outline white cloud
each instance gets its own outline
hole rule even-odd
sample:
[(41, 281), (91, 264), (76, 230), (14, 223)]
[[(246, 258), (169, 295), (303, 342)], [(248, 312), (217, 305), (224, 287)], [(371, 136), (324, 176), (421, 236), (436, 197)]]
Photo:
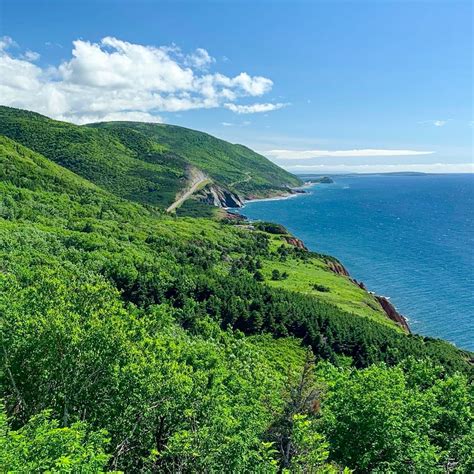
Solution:
[(246, 114), (267, 112), (277, 110), (281, 108), (286, 106), (288, 104), (280, 103), (256, 103), (249, 105), (240, 105), (232, 103), (225, 103), (224, 107), (236, 113), (241, 114)]
[[(162, 123), (164, 122), (163, 118), (157, 115), (153, 115), (146, 112), (132, 111), (122, 111), (120, 112), (113, 112), (105, 114), (87, 114), (81, 115), (77, 122), (79, 124), (91, 123), (95, 122), (114, 121), (130, 121), (139, 122)], [(58, 119), (61, 120), (66, 120), (68, 117), (59, 116)]]
[(59, 43), (55, 43), (51, 42), (47, 41), (49, 42), (45, 42), (45, 46), (47, 47), (50, 47), (63, 48), (63, 45)]
[(236, 103), (240, 98), (261, 96), (271, 91), (273, 83), (270, 79), (260, 76), (252, 76), (245, 72), (229, 77), (220, 73), (201, 73), (215, 61), (202, 47), (186, 57), (177, 47), (159, 47), (129, 43), (113, 37), (106, 37), (97, 43), (81, 40), (73, 41), (72, 57), (55, 67), (43, 68), (33, 63), (38, 59), (37, 53), (29, 52), (19, 55), (10, 54), (8, 48), (15, 44), (11, 38), (0, 38), (0, 100), (3, 105), (29, 109), (63, 120), (81, 123), (93, 120), (110, 120), (111, 116), (123, 120), (134, 120), (161, 121), (157, 114), (161, 112), (176, 112), (194, 109), (224, 107), (237, 113), (249, 113), (279, 109), (284, 104), (266, 104), (240, 105)]
[(27, 50), (23, 55), (22, 57), (28, 61), (34, 62), (40, 59), (40, 54), (36, 52), (29, 50)]
[(0, 38), (0, 51), (3, 51), (9, 48), (18, 46), (17, 44), (11, 37), (7, 36), (3, 36), (1, 37)]
[(195, 52), (187, 56), (185, 61), (186, 65), (200, 69), (205, 69), (215, 62), (215, 58), (211, 57), (205, 49), (201, 48), (197, 48)]
[(428, 120), (424, 121), (417, 122), (420, 124), (427, 124), (432, 125), (436, 127), (442, 127), (446, 125), (450, 120)]
[(426, 155), (433, 154), (433, 151), (423, 151), (399, 149), (363, 149), (341, 150), (295, 150), (278, 149), (261, 152), (262, 153), (275, 159), (288, 160), (292, 160), (309, 159), (325, 157), (373, 157), (396, 156), (405, 156)]
[(474, 163), (425, 163), (423, 164), (397, 164), (375, 165), (357, 165), (345, 164), (333, 165), (329, 164), (307, 165), (296, 165), (284, 166), (285, 169), (295, 172), (304, 172), (322, 174), (351, 173), (376, 173), (399, 172), (413, 172), (436, 173), (474, 173)]
[(250, 125), (251, 125), (252, 122), (247, 120), (248, 121), (244, 121), (236, 123), (225, 122), (221, 122), (221, 126), (222, 125), (226, 127), (235, 127), (233, 126), (240, 127), (246, 127)]

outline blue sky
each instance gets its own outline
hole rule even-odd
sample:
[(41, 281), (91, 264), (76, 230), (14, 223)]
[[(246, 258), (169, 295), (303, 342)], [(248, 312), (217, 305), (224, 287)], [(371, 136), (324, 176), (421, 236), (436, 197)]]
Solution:
[(473, 98), (472, 47), (472, 2), (440, 1), (267, 2), (115, 1), (48, 1), (0, 0), (0, 103), (35, 110), (50, 116), (79, 123), (113, 119), (156, 120), (202, 130), (234, 142), (245, 143), (293, 172), (397, 171), (401, 170), (461, 172), (472, 171)]

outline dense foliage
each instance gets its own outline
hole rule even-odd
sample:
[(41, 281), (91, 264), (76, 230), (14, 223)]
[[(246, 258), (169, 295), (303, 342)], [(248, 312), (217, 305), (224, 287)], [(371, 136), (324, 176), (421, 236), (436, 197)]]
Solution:
[[(258, 227), (208, 220), (164, 216), (153, 207), (131, 203), (100, 188), (12, 140), (0, 137), (0, 307), (1, 325), (0, 380), (6, 416), (0, 417), (0, 463), (12, 472), (96, 472), (104, 469), (131, 472), (338, 472), (346, 466), (359, 472), (470, 472), (472, 468), (473, 415), (472, 368), (467, 354), (442, 341), (407, 334), (387, 319), (373, 297), (329, 268), (331, 259), (288, 245), (280, 227), (267, 225)], [(348, 294), (359, 300), (351, 307), (344, 299)], [(284, 278), (271, 278), (285, 268), (291, 269)], [(313, 290), (322, 281), (329, 291)]]
[(140, 134), (157, 143), (163, 144), (168, 149), (173, 151), (190, 163), (204, 171), (218, 182), (227, 186), (244, 195), (264, 195), (272, 190), (301, 184), (300, 180), (252, 150), (242, 145), (232, 144), (204, 133), (176, 126), (144, 123), (125, 123), (109, 122), (90, 125), (94, 127), (108, 130), (113, 134), (120, 137), (125, 133)]

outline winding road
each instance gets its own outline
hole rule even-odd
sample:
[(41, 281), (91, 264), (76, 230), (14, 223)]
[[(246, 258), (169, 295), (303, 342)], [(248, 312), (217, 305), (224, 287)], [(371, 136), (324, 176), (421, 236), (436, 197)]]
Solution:
[(200, 171), (195, 173), (187, 187), (183, 192), (166, 210), (168, 212), (173, 212), (185, 202), (190, 196), (203, 187), (213, 181)]

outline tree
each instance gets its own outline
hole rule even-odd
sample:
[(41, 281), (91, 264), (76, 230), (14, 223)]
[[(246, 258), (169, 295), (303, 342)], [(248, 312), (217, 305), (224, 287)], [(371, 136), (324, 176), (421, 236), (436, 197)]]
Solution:
[(108, 438), (105, 431), (90, 431), (85, 423), (77, 422), (68, 427), (60, 428), (58, 420), (52, 419), (49, 411), (44, 411), (30, 419), (23, 427), (16, 431), (9, 428), (4, 410), (0, 414), (0, 463), (3, 472), (25, 472), (32, 473), (51, 472), (74, 473), (80, 472), (93, 473), (105, 471), (110, 456), (105, 452), (108, 442)]
[(473, 398), (465, 377), (458, 375), (446, 376), (441, 368), (431, 365), (425, 361), (419, 362), (413, 361), (406, 365), (389, 368), (381, 363), (362, 370), (346, 369), (335, 369), (323, 364), (317, 374), (326, 381), (328, 388), (322, 404), (321, 427), (330, 444), (332, 460), (363, 472), (379, 471), (386, 472), (442, 472), (469, 465), (472, 461), (462, 446), (468, 440), (473, 418), (472, 414)]
[(260, 282), (264, 281), (264, 277), (262, 273), (258, 270), (254, 273), (254, 279), (259, 282)]
[[(293, 433), (292, 437), (293, 447), (293, 454), (288, 469), (284, 471), (291, 473), (326, 474), (335, 474), (342, 471), (335, 466), (328, 463), (329, 451), (329, 445), (324, 436), (317, 431), (314, 420), (311, 420), (308, 415), (296, 414), (293, 418)], [(343, 472), (349, 474), (350, 470), (344, 468)]]
[(277, 269), (273, 269), (272, 271), (271, 278), (272, 280), (277, 281), (282, 279), (280, 271)]

